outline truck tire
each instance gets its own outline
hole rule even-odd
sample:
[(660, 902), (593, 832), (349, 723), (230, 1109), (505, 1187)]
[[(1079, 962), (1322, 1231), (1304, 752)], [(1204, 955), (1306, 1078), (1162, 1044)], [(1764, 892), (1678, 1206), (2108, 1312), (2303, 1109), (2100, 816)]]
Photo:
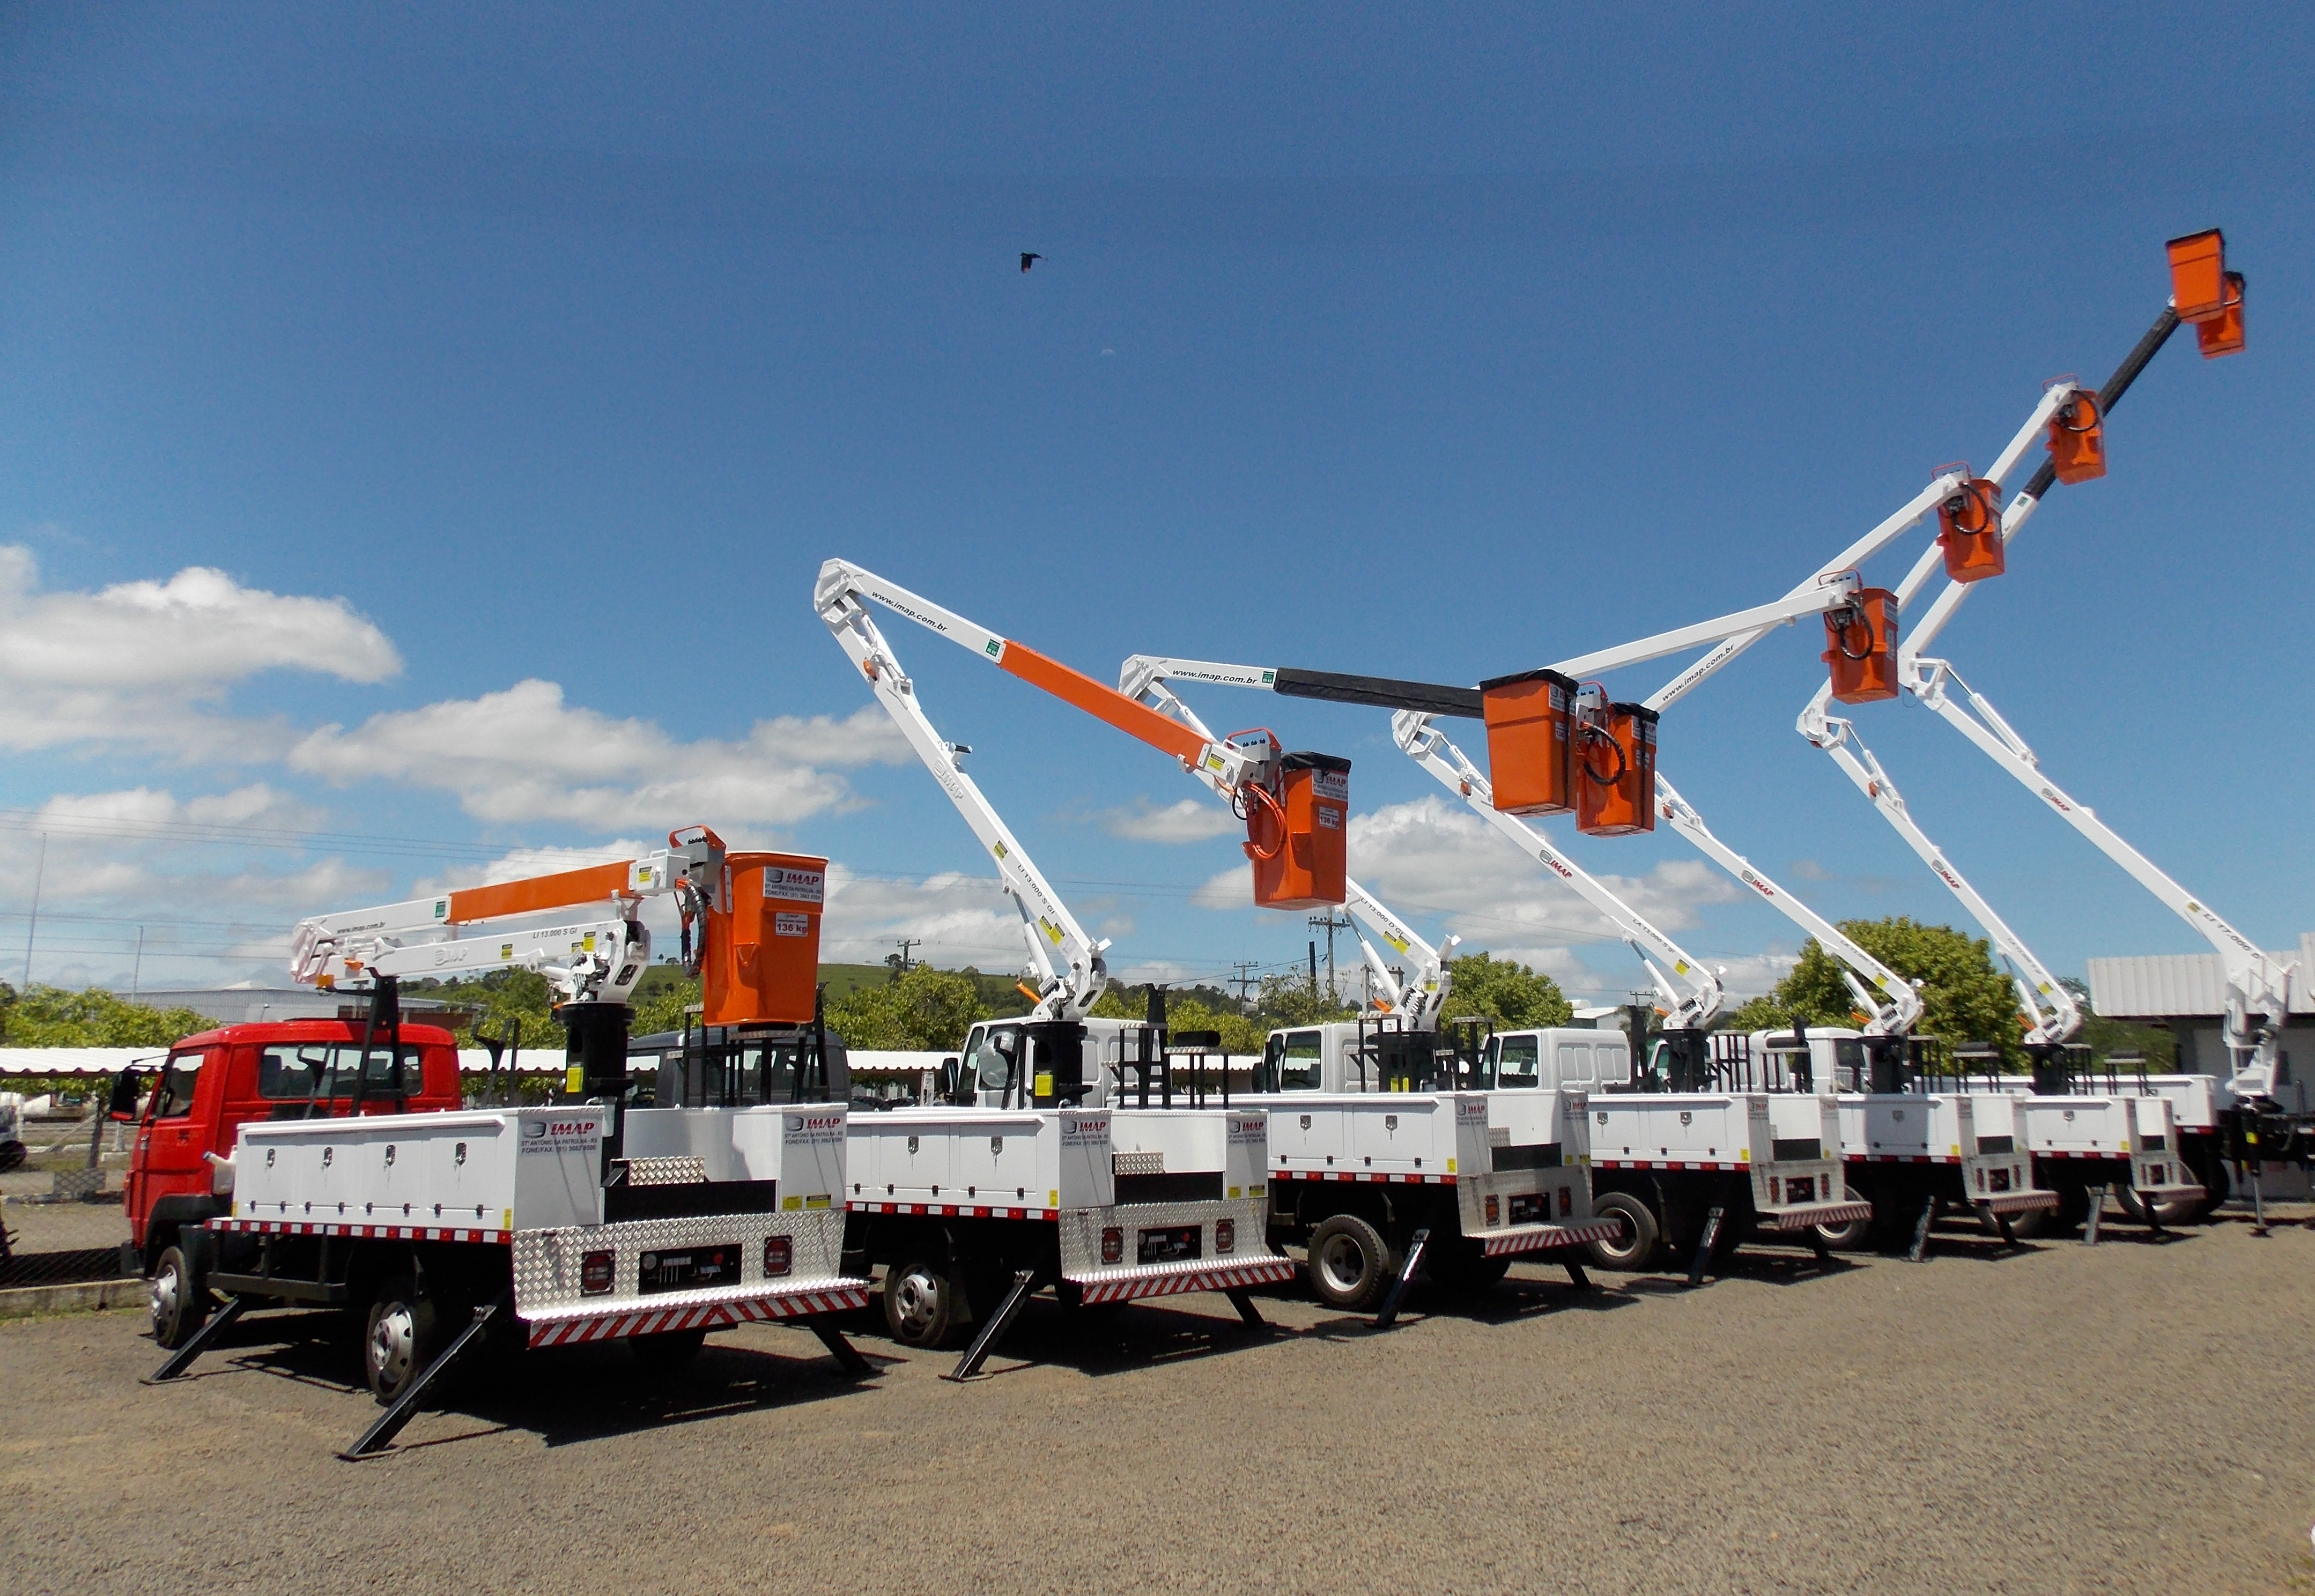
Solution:
[(900, 1344), (924, 1350), (936, 1350), (952, 1345), (962, 1325), (958, 1289), (953, 1273), (947, 1266), (922, 1255), (906, 1257), (886, 1271), (883, 1290), (884, 1317), (889, 1334)]
[(0, 1141), (0, 1173), (13, 1170), (23, 1163), (27, 1156), (27, 1145), (20, 1140)]
[(1308, 1250), (1308, 1269), (1314, 1291), (1329, 1308), (1362, 1313), (1378, 1306), (1396, 1272), (1399, 1256), (1372, 1224), (1353, 1215), (1339, 1214), (1322, 1221), (1312, 1233)]
[(432, 1299), (421, 1293), (411, 1276), (396, 1276), (383, 1282), (368, 1311), (362, 1350), (365, 1378), (379, 1405), (391, 1405), (429, 1366), (440, 1350), (439, 1317)]
[(1646, 1203), (1629, 1193), (1613, 1192), (1595, 1195), (1592, 1206), (1594, 1218), (1619, 1220), (1619, 1229), (1617, 1237), (1586, 1244), (1593, 1261), (1603, 1268), (1636, 1272), (1646, 1269), (1654, 1260), (1661, 1246), (1661, 1232), (1654, 1215)]
[(150, 1319), (155, 1343), (171, 1352), (182, 1346), (208, 1317), (210, 1296), (203, 1278), (193, 1269), (182, 1247), (173, 1245), (162, 1252), (147, 1281)]
[(1886, 1230), (1876, 1215), (1840, 1224), (1822, 1224), (1814, 1228), (1816, 1234), (1831, 1250), (1843, 1252), (1862, 1252), (1872, 1246)]

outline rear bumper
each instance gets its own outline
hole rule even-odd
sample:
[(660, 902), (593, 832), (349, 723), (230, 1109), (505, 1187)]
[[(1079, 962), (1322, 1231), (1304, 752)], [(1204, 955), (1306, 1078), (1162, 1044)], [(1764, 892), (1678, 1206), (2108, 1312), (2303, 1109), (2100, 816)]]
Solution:
[(1807, 1204), (1761, 1212), (1758, 1221), (1760, 1229), (1775, 1232), (1794, 1232), (1824, 1225), (1838, 1225), (1871, 1219), (1873, 1213), (1872, 1203), (1863, 1201), (1840, 1201)]
[(2038, 1190), (1998, 1194), (1971, 1199), (1972, 1205), (1991, 1214), (2005, 1215), (2057, 1208), (2059, 1200), (2056, 1193)]
[(1291, 1260), (1272, 1255), (1234, 1262), (1195, 1260), (1175, 1264), (1074, 1272), (1065, 1277), (1081, 1289), (1087, 1304), (1121, 1302), (1170, 1294), (1223, 1290), (1289, 1282), (1296, 1277), (1296, 1266)]
[(696, 1329), (714, 1330), (742, 1324), (829, 1314), (866, 1308), (872, 1290), (867, 1281), (839, 1278), (801, 1281), (769, 1291), (759, 1284), (735, 1290), (674, 1294), (670, 1298), (640, 1304), (631, 1299), (616, 1305), (561, 1309), (524, 1317), (529, 1346), (551, 1346)]
[(1481, 1238), (1485, 1255), (1491, 1257), (1554, 1250), (1599, 1241), (1611, 1241), (1620, 1233), (1620, 1222), (1611, 1219), (1591, 1219), (1566, 1224), (1542, 1224), (1484, 1234)]

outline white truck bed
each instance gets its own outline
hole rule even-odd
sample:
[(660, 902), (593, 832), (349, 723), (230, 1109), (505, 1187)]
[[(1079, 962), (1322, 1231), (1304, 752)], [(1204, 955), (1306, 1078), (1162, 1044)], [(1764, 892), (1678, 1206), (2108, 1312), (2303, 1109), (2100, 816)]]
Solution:
[[(228, 1232), (510, 1246), (515, 1312), (538, 1344), (724, 1325), (865, 1306), (866, 1283), (841, 1275), (846, 1107), (838, 1104), (725, 1109), (640, 1110), (626, 1114), (625, 1153), (652, 1185), (689, 1187), (681, 1217), (606, 1220), (600, 1171), (606, 1116), (594, 1106), (511, 1109), (253, 1123), (241, 1127), (230, 1168), (232, 1209), (211, 1228)], [(727, 1195), (740, 1210), (714, 1211)]]
[(1713, 1171), (1746, 1175), (1761, 1229), (1792, 1231), (1870, 1218), (1871, 1204), (1848, 1198), (1841, 1175), (1841, 1138), (1837, 1104), (1832, 1095), (1805, 1093), (1602, 1093), (1590, 1099), (1592, 1157), (1597, 1167), (1658, 1171)]

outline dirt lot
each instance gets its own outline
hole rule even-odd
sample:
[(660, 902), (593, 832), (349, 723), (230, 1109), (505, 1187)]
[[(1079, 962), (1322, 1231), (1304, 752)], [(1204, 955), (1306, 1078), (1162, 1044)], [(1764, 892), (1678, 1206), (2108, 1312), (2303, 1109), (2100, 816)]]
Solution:
[(1542, 1270), (1521, 1271), (1474, 1311), (1415, 1312), (1384, 1336), (1299, 1299), (1266, 1302), (1280, 1333), (1251, 1342), (1220, 1300), (1136, 1308), (1083, 1339), (1052, 1305), (1033, 1306), (986, 1380), (958, 1388), (936, 1378), (951, 1362), (862, 1337), (879, 1370), (858, 1385), (838, 1379), (807, 1333), (769, 1327), (721, 1336), (686, 1375), (647, 1379), (615, 1347), (541, 1357), (413, 1423), (398, 1454), (354, 1466), (331, 1457), (375, 1411), (341, 1382), (350, 1356), (313, 1317), (259, 1316), (180, 1387), (139, 1388), (157, 1355), (132, 1314), (84, 1316), (0, 1326), (0, 1389), (7, 1392), (0, 1587), (12, 1592), (423, 1590), (858, 1592), (1359, 1591), (2315, 1591), (2315, 1230), (2256, 1239), (2234, 1221), (2156, 1248), (2119, 1231), (2098, 1249), (2053, 1243), (2007, 1260), (1951, 1253), (1920, 1267), (1875, 1258), (1828, 1278), (1770, 1254), (1698, 1293), (1648, 1277), (1579, 1297)]

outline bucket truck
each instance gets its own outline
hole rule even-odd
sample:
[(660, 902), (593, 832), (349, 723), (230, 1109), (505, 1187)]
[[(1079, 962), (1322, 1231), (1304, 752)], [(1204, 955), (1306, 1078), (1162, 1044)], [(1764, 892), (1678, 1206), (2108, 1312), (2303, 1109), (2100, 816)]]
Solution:
[[(1629, 1054), (1595, 1032), (1522, 1031), (1498, 1033), (1477, 1051), (1472, 1067), (1492, 1105), (1537, 1095), (1583, 1095), (1595, 1212), (1616, 1228), (1591, 1243), (1594, 1257), (1610, 1267), (1645, 1268), (1667, 1237), (1688, 1255), (1697, 1281), (1725, 1237), (1733, 1244), (1752, 1228), (1799, 1233), (1822, 1248), (1818, 1228), (1850, 1222), (1870, 1212), (1842, 1191), (1837, 1115), (1830, 1097), (1714, 1093), (1703, 1051), (1705, 1030), (1721, 1006), (1718, 979), (1516, 814), (1498, 805), (1490, 778), (1432, 724), (1432, 713), (1477, 714), (1478, 692), (1365, 678), (1328, 677), (1322, 695), (1341, 701), (1430, 705), (1399, 709), (1393, 721), (1395, 740), (1413, 758), (1609, 919), (1637, 953), (1663, 997), (1673, 1049), (1672, 1094), (1635, 1092)], [(1177, 706), (1170, 684), (1184, 678), (1282, 691), (1304, 687), (1316, 673), (1136, 655), (1122, 668), (1122, 688)], [(1273, 1039), (1285, 1066), (1299, 1049), (1320, 1068), (1327, 1062), (1327, 1037), (1312, 1030)], [(1571, 1073), (1553, 1068), (1564, 1057)]]
[[(2226, 986), (2223, 1034), (2232, 1064), (2227, 1078), (2151, 1077), (2142, 1086), (2168, 1097), (2181, 1118), (2182, 1154), (2209, 1193), (2196, 1207), (2206, 1213), (2224, 1200), (2229, 1160), (2252, 1167), (2270, 1159), (2289, 1159), (2315, 1150), (2315, 1083), (2290, 1079), (2279, 1046), (2298, 972), (2293, 962), (2266, 952), (2151, 861), (2044, 771), (2037, 755), (1984, 695), (1965, 682), (1951, 661), (1929, 652), (1974, 585), (1948, 575), (1944, 586), (1908, 633), (1899, 653), (1898, 683), (2107, 856), (2213, 946), (2221, 960)], [(2223, 269), (2223, 240), (2213, 231), (2171, 241), (2173, 297), (2140, 342), (2094, 397), (2094, 413), (2101, 423), (2179, 325), (2195, 324), (2206, 357), (2240, 350), (2242, 279)], [(2086, 479), (2060, 472), (2054, 454), (2000, 513), (1999, 536), (2006, 549), (2057, 482)], [(1902, 603), (1910, 608), (1938, 574), (1937, 560), (1926, 554), (1897, 590)]]
[[(628, 1107), (625, 1002), (650, 956), (644, 904), (673, 896), (712, 1016), (791, 1028), (813, 1040), (822, 859), (728, 852), (713, 831), (695, 826), (642, 858), (305, 920), (292, 935), (291, 975), (300, 982), (368, 998), (363, 1019), (229, 1025), (176, 1043), (138, 1122), (128, 1199), (134, 1240), (146, 1256), (155, 1338), (173, 1353), (155, 1379), (174, 1379), (251, 1306), (339, 1308), (360, 1317), (363, 1374), (386, 1412), (345, 1456), (383, 1448), (433, 1380), (484, 1337), (532, 1349), (617, 1338), (661, 1364), (689, 1356), (711, 1329), (762, 1320), (799, 1319), (852, 1371), (865, 1369), (828, 1316), (866, 1306), (867, 1283), (841, 1272), (847, 1105), (829, 1101), (825, 1069), (797, 1071), (784, 1101), (716, 1110)], [(516, 968), (546, 976), (568, 1030), (568, 1096), (559, 1106), (462, 1108), (457, 1055), (448, 1032), (400, 1021), (399, 981), (414, 975)], [(743, 892), (776, 927), (761, 945), (735, 940)], [(543, 928), (506, 928), (503, 921), (583, 913)]]
[[(865, 1264), (882, 1266), (885, 1323), (903, 1344), (938, 1348), (980, 1326), (956, 1374), (971, 1375), (1033, 1291), (1049, 1287), (1066, 1307), (1088, 1308), (1186, 1291), (1224, 1291), (1249, 1324), (1261, 1324), (1250, 1289), (1292, 1280), (1294, 1265), (1266, 1245), (1264, 1216), (1266, 1117), (1258, 1106), (1174, 1105), (1163, 1029), (1088, 1015), (1108, 981), (1102, 943), (1088, 936), (961, 763), (969, 749), (942, 739), (869, 608), (878, 603), (1024, 675), (1061, 668), (842, 561), (827, 562), (814, 593), (817, 612), (989, 856), (1020, 916), (1037, 988), (1028, 1017), (977, 1024), (968, 1035), (954, 1101), (864, 1115), (851, 1122), (848, 1249)], [(1203, 742), (1179, 745), (1241, 788), (1272, 778), (1257, 756)], [(1160, 1107), (1149, 1106), (1153, 1076), (1160, 1082)]]
[[(1273, 1031), (1267, 1040), (1259, 1084), (1271, 1112), (1269, 1151), (1270, 1228), (1274, 1242), (1305, 1247), (1313, 1290), (1328, 1305), (1355, 1312), (1375, 1308), (1419, 1266), (1449, 1290), (1476, 1290), (1495, 1283), (1519, 1256), (1563, 1264), (1579, 1287), (1587, 1282), (1574, 1250), (1613, 1239), (1615, 1224), (1593, 1213), (1587, 1167), (1589, 1124), (1583, 1092), (1574, 1089), (1500, 1091), (1482, 1070), (1475, 1028), (1464, 1042), (1440, 1035), (1442, 1006), (1450, 989), (1442, 955), (1371, 893), (1346, 877), (1346, 901), (1365, 956), (1385, 993), (1379, 1010), (1354, 1019)], [(1161, 675), (1135, 676), (1130, 663), (1125, 685), (1137, 701), (1209, 740), (1211, 732)], [(1370, 940), (1370, 932), (1412, 965), (1394, 971)], [(1193, 770), (1219, 796), (1223, 789), (1206, 770)]]

